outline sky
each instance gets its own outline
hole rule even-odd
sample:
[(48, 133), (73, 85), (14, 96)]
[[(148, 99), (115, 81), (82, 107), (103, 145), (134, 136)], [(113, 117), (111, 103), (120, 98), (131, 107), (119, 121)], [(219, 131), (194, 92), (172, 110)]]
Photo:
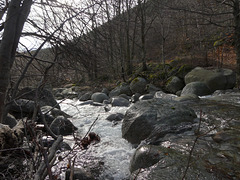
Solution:
[[(27, 36), (23, 36), (20, 38), (20, 42), (17, 50), (24, 51), (25, 51), (27, 47), (28, 50), (34, 50), (38, 48), (43, 41), (44, 40), (40, 40), (37, 38)], [(50, 28), (48, 27), (41, 26), (42, 22), (42, 19), (40, 19), (40, 16), (43, 15), (43, 12), (37, 3), (32, 5), (30, 15), (29, 13), (29, 18), (35, 20), (33, 21), (37, 22), (39, 21), (38, 25), (43, 28)], [(62, 4), (74, 4), (74, 6), (79, 7), (83, 0), (57, 0)], [(23, 32), (35, 32), (39, 33), (37, 30), (30, 26), (28, 22), (26, 22), (24, 26)], [(50, 46), (49, 43), (45, 43), (47, 44), (43, 47), (45, 48)], [(50, 12), (49, 8), (48, 11)], [(47, 0), (46, 1), (43, 2), (47, 2)], [(53, 8), (56, 9), (58, 8)], [(47, 22), (46, 24), (48, 24)], [(50, 15), (51, 17), (51, 14)]]

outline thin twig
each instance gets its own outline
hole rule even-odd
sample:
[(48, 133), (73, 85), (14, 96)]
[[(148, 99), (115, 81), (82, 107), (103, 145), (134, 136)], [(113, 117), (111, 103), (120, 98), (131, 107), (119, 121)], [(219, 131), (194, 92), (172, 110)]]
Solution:
[(99, 117), (99, 113), (96, 119), (95, 119), (89, 128), (87, 132), (84, 137), (85, 138), (86, 138), (88, 134), (91, 130), (94, 125), (98, 119)]
[[(51, 162), (52, 160), (55, 156), (55, 155), (57, 148), (62, 141), (63, 141), (63, 137), (62, 136), (58, 136), (57, 140), (55, 141), (49, 150), (48, 161)], [(34, 180), (40, 180), (45, 179), (44, 174), (43, 174), (47, 167), (48, 166), (44, 163), (46, 162), (42, 162), (39, 167), (38, 170), (35, 175)]]
[(192, 147), (189, 153), (187, 165), (184, 173), (182, 179), (183, 180), (185, 179), (187, 172), (190, 166), (190, 163), (192, 158), (192, 154), (198, 139), (202, 136), (198, 135), (200, 131), (201, 124), (202, 118), (202, 112), (200, 109), (200, 118), (198, 127), (197, 132), (196, 130), (197, 135), (195, 139)]

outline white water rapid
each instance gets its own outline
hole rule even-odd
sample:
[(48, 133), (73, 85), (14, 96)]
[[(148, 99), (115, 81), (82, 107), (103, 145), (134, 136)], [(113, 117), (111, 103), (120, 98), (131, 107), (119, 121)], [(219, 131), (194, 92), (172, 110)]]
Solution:
[[(127, 107), (112, 107), (109, 112), (105, 112), (104, 106), (81, 105), (83, 102), (76, 100), (72, 100), (68, 99), (60, 103), (61, 110), (68, 114), (73, 117), (68, 119), (72, 120), (72, 122), (78, 129), (78, 133), (82, 138), (86, 134), (92, 125), (91, 133), (94, 132), (100, 136), (101, 140), (99, 143), (89, 146), (89, 148), (82, 156), (83, 161), (86, 161), (89, 157), (93, 157), (93, 159), (100, 159), (104, 167), (101, 172), (101, 176), (96, 179), (113, 180), (119, 180), (128, 179), (130, 174), (129, 169), (130, 160), (134, 150), (131, 145), (131, 144), (121, 137), (121, 122), (119, 122), (115, 125), (107, 120), (106, 119), (110, 114), (117, 113), (121, 113), (125, 114)], [(93, 122), (96, 121), (96, 123), (92, 126)], [(81, 164), (78, 165), (81, 166)]]

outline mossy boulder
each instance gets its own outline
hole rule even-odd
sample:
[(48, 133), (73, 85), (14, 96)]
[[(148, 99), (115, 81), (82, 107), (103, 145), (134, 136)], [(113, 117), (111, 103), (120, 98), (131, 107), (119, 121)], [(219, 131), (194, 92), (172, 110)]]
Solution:
[(236, 75), (232, 70), (228, 69), (217, 69), (209, 70), (199, 67), (197, 67), (195, 68), (185, 76), (184, 81), (185, 79), (185, 84), (187, 84), (198, 81), (200, 82), (204, 82), (209, 88), (212, 94), (215, 90), (221, 90), (232, 89), (236, 84)]
[(169, 79), (166, 84), (166, 90), (171, 93), (175, 93), (174, 94), (178, 91), (183, 89), (184, 85), (185, 85), (183, 80), (176, 76), (174, 76), (170, 78)]
[(138, 78), (133, 79), (131, 83), (130, 84), (130, 88), (132, 92), (133, 93), (137, 93), (144, 94), (146, 91), (147, 83), (146, 79), (145, 79), (141, 77), (136, 77)]
[(109, 97), (111, 97), (118, 96), (122, 94), (127, 94), (125, 95), (131, 96), (132, 94), (132, 92), (130, 88), (130, 85), (126, 83), (123, 83), (121, 84), (115, 88), (111, 91), (110, 90)]

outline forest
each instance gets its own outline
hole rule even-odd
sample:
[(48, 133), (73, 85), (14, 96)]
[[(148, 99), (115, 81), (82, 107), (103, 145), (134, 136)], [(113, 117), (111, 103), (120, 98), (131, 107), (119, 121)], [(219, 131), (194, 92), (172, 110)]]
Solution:
[[(26, 20), (27, 25), (22, 34), (26, 39), (28, 36), (35, 38), (28, 41), (35, 45), (30, 48), (22, 46), (21, 51), (17, 51), (16, 60), (13, 65), (14, 76), (11, 77), (15, 83), (28, 63), (29, 67), (22, 84), (38, 83), (47, 67), (53, 65), (46, 76), (50, 76), (49, 84), (54, 87), (70, 83), (88, 82), (92, 80), (106, 80), (111, 81), (117, 79), (126, 81), (130, 75), (140, 68), (145, 72), (149, 63), (166, 64), (175, 59), (185, 60), (193, 64), (201, 64), (207, 66), (232, 66), (235, 70), (239, 70), (237, 61), (238, 53), (238, 14), (239, 7), (238, 1), (211, 1), (207, 2), (203, 1), (154, 1), (138, 0), (140, 1), (129, 0), (109, 1), (106, 0), (96, 1), (80, 2), (81, 6), (74, 6), (74, 2), (68, 3), (67, 4), (48, 1), (39, 4), (35, 2), (35, 6), (32, 10), (32, 15)], [(49, 48), (42, 48), (39, 42), (45, 42)], [(37, 40), (38, 44), (33, 41)]]

